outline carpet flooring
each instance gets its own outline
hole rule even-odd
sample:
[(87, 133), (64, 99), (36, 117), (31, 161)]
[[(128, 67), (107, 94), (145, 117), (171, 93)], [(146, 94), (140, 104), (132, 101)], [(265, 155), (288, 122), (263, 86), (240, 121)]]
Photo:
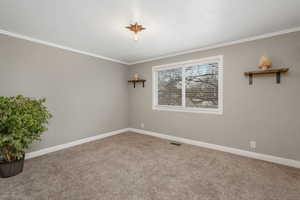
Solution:
[(134, 133), (124, 133), (112, 137), (84, 144), (71, 148), (32, 159), (26, 161), (23, 173), (15, 177), (0, 180), (0, 200), (6, 200), (300, 200), (300, 170), (218, 151), (198, 147), (184, 144), (180, 146), (171, 145), (170, 141)]

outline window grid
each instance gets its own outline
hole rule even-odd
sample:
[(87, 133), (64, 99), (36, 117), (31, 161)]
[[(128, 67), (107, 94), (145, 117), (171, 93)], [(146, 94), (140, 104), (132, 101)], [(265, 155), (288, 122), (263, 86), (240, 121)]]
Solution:
[(186, 81), (185, 72), (185, 68), (187, 67), (182, 67), (182, 107), (185, 108), (186, 106), (186, 87), (185, 83)]
[[(193, 60), (179, 63), (175, 63), (167, 65), (160, 66), (156, 66), (152, 68), (153, 82), (153, 93), (152, 108), (155, 110), (171, 111), (188, 112), (206, 113), (217, 114), (223, 114), (223, 56), (214, 56), (216, 57), (211, 57), (197, 60)], [(186, 68), (191, 67), (194, 65), (200, 65), (211, 64), (216, 62), (218, 65), (217, 77), (218, 89), (217, 93), (218, 97), (218, 101), (217, 108), (190, 107), (186, 107)], [(164, 71), (170, 69), (177, 69), (181, 67), (182, 73), (181, 79), (182, 91), (182, 102), (181, 106), (165, 105), (158, 105), (158, 90), (159, 92), (158, 85), (158, 71)]]

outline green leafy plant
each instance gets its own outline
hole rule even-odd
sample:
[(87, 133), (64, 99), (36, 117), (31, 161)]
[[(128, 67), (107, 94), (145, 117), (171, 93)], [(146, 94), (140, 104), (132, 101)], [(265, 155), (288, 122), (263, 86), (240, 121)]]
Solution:
[(19, 95), (15, 97), (0, 97), (0, 161), (5, 162), (9, 162), (20, 159), (24, 156), (26, 148), (35, 141), (40, 139), (42, 133), (47, 130), (48, 121), (52, 117), (44, 104), (45, 99), (39, 99), (37, 100)]

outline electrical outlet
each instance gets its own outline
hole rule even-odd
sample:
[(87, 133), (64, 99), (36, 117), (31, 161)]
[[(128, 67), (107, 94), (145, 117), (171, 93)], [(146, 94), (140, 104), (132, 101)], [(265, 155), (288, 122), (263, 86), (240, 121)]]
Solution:
[(146, 127), (145, 126), (144, 123), (141, 123), (140, 126), (142, 128)]
[(250, 148), (252, 149), (256, 149), (256, 141), (250, 141)]

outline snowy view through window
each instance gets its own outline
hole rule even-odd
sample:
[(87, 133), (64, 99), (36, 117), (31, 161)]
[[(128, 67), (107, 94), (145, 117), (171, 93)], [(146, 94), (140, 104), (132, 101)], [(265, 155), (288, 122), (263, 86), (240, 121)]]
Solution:
[[(218, 108), (218, 63), (211, 63), (207, 64), (197, 64), (185, 67), (182, 71), (182, 67), (174, 69), (169, 69), (158, 71), (157, 84), (158, 93), (157, 96), (157, 101), (158, 105), (164, 105), (181, 106), (193, 108)], [(182, 73), (184, 73), (185, 79), (185, 105), (183, 105), (182, 98), (183, 93), (182, 84)]]

